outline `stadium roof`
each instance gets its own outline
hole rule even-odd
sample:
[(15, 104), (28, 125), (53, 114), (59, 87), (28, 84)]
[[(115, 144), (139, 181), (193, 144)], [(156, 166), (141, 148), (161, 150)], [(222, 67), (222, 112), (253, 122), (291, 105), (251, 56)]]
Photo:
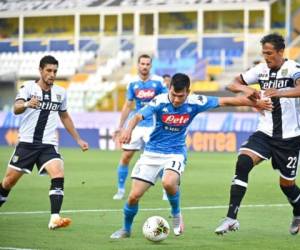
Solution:
[(150, 6), (157, 7), (161, 6), (196, 5), (203, 5), (228, 4), (232, 5), (239, 4), (253, 4), (261, 2), (274, 2), (274, 0), (0, 0), (0, 12), (28, 11), (63, 10), (82, 10), (82, 8), (86, 9), (90, 9), (100, 7), (110, 8), (117, 7), (137, 7)]

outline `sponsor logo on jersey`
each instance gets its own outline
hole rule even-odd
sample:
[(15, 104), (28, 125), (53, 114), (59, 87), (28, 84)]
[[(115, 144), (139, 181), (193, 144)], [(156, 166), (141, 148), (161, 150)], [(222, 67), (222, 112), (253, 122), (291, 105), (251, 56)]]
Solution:
[(269, 77), (268, 73), (261, 73), (257, 76), (260, 78), (268, 78)]
[(260, 85), (262, 89), (276, 88), (277, 89), (285, 88), (290, 87), (294, 87), (293, 80), (290, 78), (284, 78), (280, 79), (264, 80), (259, 80)]
[(153, 89), (137, 89), (135, 92), (135, 96), (140, 99), (152, 99), (155, 95), (155, 90)]
[(39, 109), (43, 110), (58, 111), (60, 109), (61, 103), (51, 102), (40, 102)]
[(162, 117), (162, 121), (167, 124), (170, 125), (178, 126), (182, 126), (188, 123), (190, 118), (190, 115), (188, 114), (163, 114)]

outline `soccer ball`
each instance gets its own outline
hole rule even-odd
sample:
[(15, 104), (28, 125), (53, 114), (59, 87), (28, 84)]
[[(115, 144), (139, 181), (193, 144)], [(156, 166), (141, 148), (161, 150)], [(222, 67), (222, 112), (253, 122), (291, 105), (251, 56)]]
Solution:
[(158, 242), (166, 239), (168, 236), (170, 229), (170, 227), (167, 221), (163, 218), (159, 216), (151, 216), (153, 217), (149, 217), (145, 222), (143, 226), (143, 233), (146, 239), (147, 239), (154, 242)]

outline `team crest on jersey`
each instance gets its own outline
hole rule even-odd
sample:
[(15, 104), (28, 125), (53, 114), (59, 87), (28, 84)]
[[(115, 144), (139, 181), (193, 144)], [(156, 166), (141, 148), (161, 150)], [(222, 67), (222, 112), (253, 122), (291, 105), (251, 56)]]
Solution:
[(18, 161), (19, 157), (20, 156), (14, 155), (12, 159), (12, 162), (15, 163)]
[(170, 125), (178, 126), (182, 126), (188, 123), (190, 119), (190, 115), (188, 114), (163, 114), (162, 117), (162, 121), (167, 124)]
[(282, 69), (281, 73), (282, 75), (283, 76), (287, 76), (288, 72), (288, 69)]
[(140, 99), (152, 99), (155, 95), (155, 90), (153, 89), (137, 89), (135, 92), (136, 97)]
[(44, 97), (45, 100), (49, 100), (50, 98), (51, 97), (47, 94), (45, 94)]
[(57, 94), (56, 97), (58, 102), (62, 102), (61, 101), (62, 98), (60, 97), (62, 96)]

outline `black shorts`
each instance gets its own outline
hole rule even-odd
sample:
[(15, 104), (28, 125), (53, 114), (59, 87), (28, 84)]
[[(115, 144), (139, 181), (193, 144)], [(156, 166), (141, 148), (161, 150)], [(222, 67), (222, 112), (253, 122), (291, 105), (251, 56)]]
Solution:
[(272, 159), (272, 168), (279, 171), (281, 176), (286, 179), (290, 180), (294, 180), (296, 178), (297, 172), (298, 163), (300, 147), (300, 137), (295, 137), (287, 139), (274, 138), (269, 136), (264, 133), (257, 131), (249, 137), (248, 141), (247, 141), (241, 146), (240, 150), (247, 150), (251, 151), (263, 159)]
[(39, 174), (45, 174), (46, 172), (44, 168), (45, 164), (51, 160), (56, 159), (62, 159), (60, 154), (57, 151), (54, 145), (46, 144), (35, 144), (23, 142), (20, 142), (17, 146), (10, 160), (9, 165), (10, 167), (23, 172), (27, 173), (31, 173), (35, 163), (38, 169)]

